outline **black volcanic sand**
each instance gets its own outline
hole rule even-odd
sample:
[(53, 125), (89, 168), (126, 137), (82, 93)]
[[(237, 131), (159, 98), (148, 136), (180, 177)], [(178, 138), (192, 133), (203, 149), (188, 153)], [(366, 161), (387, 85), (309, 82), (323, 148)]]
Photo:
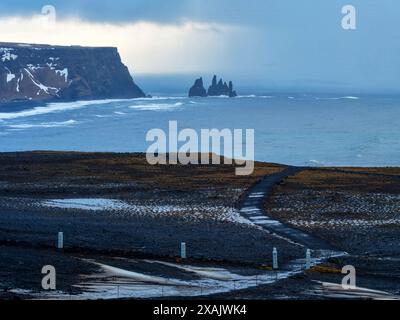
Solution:
[[(55, 265), (60, 278), (57, 288), (67, 292), (78, 292), (71, 286), (80, 282), (79, 275), (93, 273), (93, 265), (80, 261), (78, 257), (89, 258), (106, 262), (114, 257), (173, 259), (179, 255), (181, 241), (186, 242), (189, 261), (194, 264), (242, 265), (257, 266), (271, 264), (272, 247), (279, 247), (281, 264), (304, 254), (296, 247), (253, 226), (218, 219), (219, 207), (230, 207), (234, 209), (248, 188), (265, 174), (279, 171), (284, 167), (272, 164), (260, 164), (252, 177), (236, 177), (232, 166), (183, 166), (153, 167), (146, 164), (144, 155), (35, 152), (25, 153), (0, 154), (0, 249), (5, 258), (0, 259), (0, 289), (15, 288), (36, 290), (40, 287), (41, 267), (46, 264)], [(194, 217), (179, 211), (166, 217), (162, 214), (154, 215), (143, 210), (143, 214), (133, 214), (127, 209), (93, 211), (45, 207), (40, 204), (47, 199), (75, 198), (91, 197), (114, 199), (145, 205), (184, 205), (188, 207), (199, 207), (200, 216)], [(64, 231), (65, 249), (63, 255), (54, 249), (58, 231)], [(201, 217), (202, 207), (205, 203), (210, 206), (216, 206), (215, 212)]]
[(56, 280), (58, 289), (70, 294), (77, 294), (81, 292), (71, 285), (79, 283), (79, 277), (76, 275), (85, 274), (89, 274), (99, 271), (94, 265), (85, 262), (73, 255), (58, 251), (54, 249), (34, 248), (27, 245), (23, 246), (15, 246), (11, 244), (2, 244), (0, 247), (1, 254), (0, 267), (0, 289), (0, 299), (19, 299), (18, 294), (8, 291), (15, 288), (41, 292), (41, 282), (44, 275), (40, 274), (44, 265), (51, 265), (55, 267), (57, 276)]
[[(395, 168), (370, 169), (366, 168), (350, 170), (327, 169), (308, 169), (294, 176), (287, 179), (276, 186), (270, 198), (265, 200), (265, 210), (269, 215), (305, 232), (317, 235), (335, 247), (343, 250), (353, 255), (385, 259), (394, 258), (400, 259), (400, 175)], [(396, 271), (400, 271), (400, 262), (399, 267)]]
[(204, 260), (223, 261), (238, 263), (261, 264), (270, 262), (272, 246), (285, 248), (282, 252), (283, 262), (298, 256), (296, 248), (292, 248), (285, 242), (257, 229), (244, 225), (211, 221), (192, 222), (175, 218), (160, 218), (142, 217), (120, 218), (116, 216), (111, 217), (106, 214), (95, 212), (86, 213), (70, 210), (71, 214), (62, 210), (52, 209), (39, 209), (35, 211), (9, 211), (4, 213), (0, 198), (0, 212), (2, 212), (0, 219), (0, 243), (10, 244), (23, 247), (25, 243), (36, 248), (51, 248), (55, 246), (58, 231), (63, 230), (66, 248), (79, 252), (83, 250), (97, 252), (121, 253), (133, 256), (175, 257), (179, 255), (181, 241), (186, 242), (188, 253), (191, 258)]
[[(339, 269), (345, 265), (352, 265), (356, 268), (358, 285), (373, 289), (386, 291), (400, 296), (400, 177), (398, 168), (329, 168), (319, 169), (315, 168), (306, 170), (285, 180), (275, 187), (272, 195), (264, 201), (267, 214), (283, 222), (288, 225), (319, 237), (334, 247), (346, 251), (350, 256), (332, 260)], [(311, 277), (318, 278), (331, 279), (331, 282), (340, 283), (342, 278), (341, 274), (333, 276), (325, 274), (315, 275)], [(299, 282), (310, 278), (310, 274)]]
[[(62, 210), (48, 209), (4, 211), (1, 202), (5, 200), (0, 198), (0, 250), (2, 258), (0, 260), (0, 291), (5, 288), (36, 289), (40, 286), (41, 276), (40, 271), (42, 266), (49, 264), (57, 268), (57, 289), (67, 292), (78, 292), (70, 286), (80, 283), (78, 275), (89, 274), (94, 270), (93, 265), (78, 261), (76, 257), (89, 258), (113, 265), (112, 257), (151, 258), (171, 260), (179, 255), (181, 240), (186, 242), (190, 264), (218, 263), (218, 266), (241, 265), (257, 266), (265, 264), (270, 266), (272, 247), (277, 247), (281, 250), (280, 259), (282, 263), (300, 257), (303, 253), (293, 246), (264, 232), (244, 225), (211, 221), (190, 222), (173, 218), (153, 218), (147, 217), (133, 218), (120, 218), (103, 213), (93, 212), (87, 213), (75, 211), (69, 213)], [(59, 229), (64, 231), (65, 253), (61, 254), (54, 249)]]
[[(318, 282), (341, 284), (344, 275), (340, 273), (342, 266), (351, 265), (356, 266), (356, 285), (358, 287), (376, 290), (388, 293), (388, 295), (400, 296), (400, 288), (399, 281), (400, 275), (399, 264), (399, 260), (383, 260), (379, 258), (354, 256), (347, 256), (340, 258), (333, 258), (322, 264), (322, 268), (311, 271), (288, 278), (279, 281), (269, 285), (261, 285), (255, 288), (251, 288), (222, 294), (217, 294), (209, 296), (210, 299), (220, 299), (224, 300), (247, 299), (290, 300), (288, 299), (301, 300), (317, 300), (334, 299), (327, 293), (321, 294), (322, 285)], [(357, 297), (356, 295), (355, 299), (369, 299), (366, 297)], [(339, 297), (339, 299), (344, 299), (344, 297)]]
[[(220, 218), (220, 207), (238, 208), (248, 189), (265, 175), (283, 170), (285, 166), (257, 162), (255, 173), (248, 177), (235, 176), (234, 167), (226, 165), (214, 166), (149, 166), (142, 154), (108, 154), (35, 152), (0, 154), (0, 298), (19, 298), (8, 289), (40, 290), (42, 276), (40, 272), (43, 265), (51, 264), (57, 268), (57, 289), (73, 294), (80, 292), (72, 286), (81, 282), (79, 275), (88, 275), (98, 271), (97, 267), (81, 259), (91, 259), (124, 268), (123, 262), (116, 262), (115, 257), (136, 258), (151, 258), (173, 261), (179, 254), (179, 246), (182, 241), (187, 242), (189, 261), (193, 265), (251, 267), (270, 266), (272, 247), (278, 247), (280, 264), (304, 256), (303, 249), (275, 237), (252, 226)], [(293, 226), (314, 234), (332, 244), (335, 249), (349, 251), (350, 257), (330, 259), (328, 271), (322, 269), (269, 285), (212, 297), (227, 299), (241, 298), (264, 299), (313, 299), (324, 298), (314, 294), (315, 280), (341, 283), (340, 268), (351, 263), (357, 267), (358, 285), (399, 295), (399, 247), (396, 242), (400, 234), (399, 225), (360, 229), (355, 225), (344, 233), (341, 227)], [(275, 188), (272, 197), (266, 200), (266, 209), (270, 215), (289, 224), (293, 217), (308, 221), (319, 220), (317, 216), (308, 212), (311, 207), (297, 208), (296, 192), (312, 189), (316, 191), (364, 191), (368, 194), (375, 192), (397, 195), (397, 170), (393, 169), (371, 170), (375, 175), (363, 175), (362, 181), (352, 177), (341, 177), (337, 180), (313, 170), (285, 181)], [(135, 205), (144, 204), (143, 214), (133, 214), (128, 210), (97, 211), (51, 208), (40, 205), (44, 200), (87, 197), (118, 199)], [(155, 215), (145, 211), (153, 205), (186, 206), (189, 211)], [(54, 249), (58, 231), (64, 231), (66, 249), (62, 253)], [(213, 212), (201, 215), (205, 205), (218, 208)], [(334, 202), (331, 198), (321, 197), (321, 206)], [(340, 220), (344, 215), (330, 213), (331, 218)], [(305, 206), (316, 195), (304, 199)], [(191, 207), (199, 208), (195, 215), (190, 211)], [(364, 217), (362, 212), (357, 214), (357, 219)], [(303, 180), (292, 182), (299, 177)], [(375, 213), (368, 212), (369, 217)]]

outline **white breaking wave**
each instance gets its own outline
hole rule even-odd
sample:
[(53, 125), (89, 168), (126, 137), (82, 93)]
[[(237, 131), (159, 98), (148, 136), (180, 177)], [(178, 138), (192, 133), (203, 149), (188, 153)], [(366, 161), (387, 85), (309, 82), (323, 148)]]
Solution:
[(273, 96), (261, 95), (249, 94), (251, 95), (239, 95), (235, 98), (258, 98), (269, 99), (273, 98)]
[(70, 110), (78, 109), (93, 105), (99, 105), (117, 102), (129, 101), (133, 99), (126, 100), (122, 99), (110, 99), (108, 100), (99, 100), (81, 101), (62, 103), (50, 103), (44, 106), (36, 107), (32, 109), (16, 112), (12, 112), (0, 113), (0, 119), (13, 119), (23, 117), (37, 116), (38, 115), (59, 112)]
[(21, 129), (40, 128), (48, 128), (61, 127), (74, 125), (78, 122), (74, 120), (67, 120), (69, 121), (59, 122), (54, 122), (35, 124), (24, 124), (10, 125), (7, 127), (14, 129)]
[[(24, 110), (16, 112), (6, 112), (0, 113), (0, 120), (6, 120), (24, 117), (27, 117), (45, 114), (65, 111), (83, 108), (94, 105), (102, 105), (112, 103), (119, 103), (138, 101), (166, 100), (179, 99), (187, 99), (184, 97), (154, 97), (152, 98), (144, 98), (122, 99), (115, 99), (93, 100), (70, 102), (57, 102), (45, 104), (42, 106), (36, 107), (32, 109)], [(150, 104), (148, 109), (154, 108), (158, 105), (156, 104)], [(182, 103), (178, 103), (173, 106), (178, 106), (182, 105)], [(140, 105), (141, 106), (145, 107), (147, 105)]]
[(314, 99), (318, 100), (340, 100), (344, 99), (353, 100), (359, 100), (360, 98), (356, 96), (346, 96), (342, 97), (325, 97), (327, 98), (317, 97)]
[(150, 104), (131, 105), (129, 108), (137, 110), (150, 111), (166, 111), (177, 108), (182, 106), (183, 104), (182, 102), (179, 102), (170, 104), (166, 103), (155, 104), (157, 103)]
[(142, 101), (167, 100), (181, 100), (188, 99), (188, 97), (184, 96), (152, 96), (154, 97), (150, 97), (138, 98), (134, 99), (134, 101)]
[(347, 97), (342, 97), (342, 99), (347, 99), (356, 100), (361, 99), (359, 97), (355, 96), (345, 96)]
[(324, 163), (324, 162), (317, 160), (312, 159), (308, 161), (310, 162), (308, 163), (319, 165)]

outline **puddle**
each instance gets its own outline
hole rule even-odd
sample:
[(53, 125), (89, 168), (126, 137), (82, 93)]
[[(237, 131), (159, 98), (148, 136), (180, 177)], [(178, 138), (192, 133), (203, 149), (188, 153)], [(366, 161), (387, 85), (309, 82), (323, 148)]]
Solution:
[(42, 202), (42, 205), (50, 207), (66, 209), (92, 210), (96, 211), (99, 210), (106, 210), (125, 209), (129, 209), (130, 205), (122, 201), (109, 199), (97, 198), (83, 198), (81, 199), (64, 199), (50, 200)]
[[(82, 282), (76, 286), (82, 290), (81, 294), (71, 295), (57, 291), (51, 292), (36, 293), (25, 291), (22, 295), (28, 295), (36, 299), (84, 300), (130, 298), (190, 297), (203, 296), (257, 287), (257, 286), (271, 284), (277, 281), (302, 273), (305, 268), (305, 258), (292, 261), (280, 271), (264, 271), (248, 268), (244, 269), (215, 267), (204, 267), (153, 260), (131, 260), (135, 262), (144, 264), (148, 273), (144, 273), (115, 267), (94, 261), (86, 260), (102, 268), (100, 273), (82, 277)], [(323, 251), (313, 253), (319, 257), (312, 259), (312, 264), (316, 265), (329, 257), (344, 255), (342, 253)], [(174, 277), (166, 276), (161, 276), (157, 273), (161, 270), (166, 267), (173, 271)], [(193, 280), (187, 280), (188, 273), (192, 275)], [(135, 268), (134, 262), (131, 268)], [(246, 275), (242, 275), (245, 270)]]
[(349, 289), (345, 289), (339, 284), (325, 282), (315, 281), (318, 284), (313, 291), (307, 292), (310, 294), (316, 296), (321, 296), (329, 298), (344, 299), (357, 299), (380, 300), (400, 300), (400, 297), (391, 294), (387, 292), (375, 290), (359, 287)]

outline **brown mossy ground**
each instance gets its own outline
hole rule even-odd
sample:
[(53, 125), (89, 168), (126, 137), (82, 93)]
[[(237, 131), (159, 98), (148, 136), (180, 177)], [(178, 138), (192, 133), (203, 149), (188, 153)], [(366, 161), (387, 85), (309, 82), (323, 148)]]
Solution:
[(305, 189), (319, 191), (347, 191), (366, 192), (379, 193), (400, 194), (400, 176), (394, 173), (399, 169), (391, 168), (372, 169), (364, 168), (353, 168), (345, 171), (339, 170), (338, 171), (326, 168), (327, 169), (311, 169), (305, 170), (294, 176), (287, 179), (276, 188), (276, 194), (283, 190), (286, 192), (293, 192)]
[(27, 152), (25, 153), (6, 153), (0, 154), (0, 181), (19, 183), (29, 182), (30, 183), (62, 181), (78, 184), (117, 183), (136, 183), (144, 187), (153, 187), (180, 190), (197, 190), (210, 187), (219, 188), (229, 187), (234, 188), (247, 188), (263, 176), (283, 170), (284, 166), (275, 164), (256, 162), (253, 174), (249, 176), (239, 176), (235, 174), (235, 165), (229, 165), (149, 165), (144, 154), (136, 153), (128, 154), (106, 153), (51, 152)]

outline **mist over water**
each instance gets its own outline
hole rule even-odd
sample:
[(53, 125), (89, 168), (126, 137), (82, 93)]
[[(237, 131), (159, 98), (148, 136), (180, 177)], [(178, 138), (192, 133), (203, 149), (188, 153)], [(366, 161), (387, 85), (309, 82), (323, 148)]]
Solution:
[(150, 143), (145, 141), (146, 132), (154, 128), (160, 128), (168, 132), (168, 122), (174, 120), (178, 121), (178, 129), (192, 128), (200, 133), (200, 129), (255, 129), (255, 152), (256, 160), (296, 165), (337, 166), (400, 166), (399, 118), (400, 112), (400, 97), (356, 96), (332, 94), (306, 94), (253, 95), (249, 94), (233, 99), (219, 97), (215, 98), (188, 98), (182, 95), (156, 97), (149, 99), (86, 101), (67, 103), (53, 103), (16, 111), (0, 111), (0, 151), (55, 150), (121, 152), (145, 152)]

